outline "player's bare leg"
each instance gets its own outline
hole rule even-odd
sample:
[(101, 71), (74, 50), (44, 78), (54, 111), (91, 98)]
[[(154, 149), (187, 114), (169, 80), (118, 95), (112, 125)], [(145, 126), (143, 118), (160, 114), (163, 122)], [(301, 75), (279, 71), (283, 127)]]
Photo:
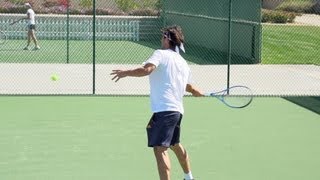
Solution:
[(191, 170), (191, 169), (189, 157), (186, 150), (184, 148), (179, 142), (178, 144), (176, 144), (172, 146), (170, 146), (170, 149), (173, 150), (185, 174), (190, 174), (192, 177)]
[(23, 49), (25, 50), (29, 50), (29, 46), (31, 42), (31, 32), (32, 31), (28, 30), (27, 37), (27, 46)]
[(38, 46), (38, 42), (36, 37), (35, 34), (34, 30), (31, 30), (31, 34), (30, 34), (33, 41), (35, 45), (35, 50), (37, 50), (41, 48)]
[(160, 180), (170, 180), (170, 172), (171, 166), (168, 152), (168, 148), (164, 147), (156, 146), (158, 147), (154, 147), (154, 153), (156, 158), (158, 170), (160, 178)]

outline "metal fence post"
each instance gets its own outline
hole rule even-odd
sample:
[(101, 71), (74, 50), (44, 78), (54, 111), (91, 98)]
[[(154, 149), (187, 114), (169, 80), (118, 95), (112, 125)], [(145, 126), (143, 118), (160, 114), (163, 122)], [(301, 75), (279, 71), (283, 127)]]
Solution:
[(231, 87), (230, 86), (230, 66), (232, 58), (232, 0), (229, 0), (229, 19), (228, 30), (229, 28), (228, 33), (229, 33), (228, 36), (228, 58), (227, 75), (227, 88)]
[(96, 73), (96, 43), (95, 39), (96, 33), (96, 25), (95, 27), (96, 21), (96, 0), (93, 0), (93, 19), (92, 23), (93, 23), (92, 29), (93, 35), (92, 33), (93, 39), (92, 37), (93, 41), (93, 53), (92, 51), (93, 55), (93, 94), (95, 94), (95, 85), (96, 81), (95, 83)]

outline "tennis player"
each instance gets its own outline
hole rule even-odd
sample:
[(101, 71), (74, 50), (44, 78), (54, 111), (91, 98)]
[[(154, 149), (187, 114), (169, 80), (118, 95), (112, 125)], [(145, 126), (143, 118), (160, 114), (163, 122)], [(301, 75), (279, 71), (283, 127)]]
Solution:
[(183, 102), (183, 96), (186, 91), (197, 97), (203, 96), (203, 93), (194, 86), (192, 84), (190, 68), (185, 60), (179, 53), (180, 50), (184, 51), (183, 42), (184, 44), (184, 36), (181, 27), (177, 26), (171, 26), (162, 29), (162, 49), (156, 50), (150, 58), (144, 63), (143, 67), (139, 67), (135, 69), (127, 70), (113, 70), (111, 74), (116, 82), (120, 79), (129, 76), (138, 77), (149, 76), (150, 88), (150, 93), (151, 107), (153, 114), (146, 128), (148, 140), (148, 146), (153, 148), (157, 164), (160, 180), (170, 180), (170, 172), (171, 166), (168, 151), (169, 148), (174, 151), (184, 172), (184, 180), (190, 180), (194, 179), (191, 170), (189, 158), (187, 152), (180, 142), (180, 125), (184, 111)]
[(23, 49), (25, 50), (29, 50), (29, 46), (31, 42), (31, 38), (32, 39), (35, 45), (34, 50), (39, 50), (40, 48), (38, 44), (37, 37), (36, 39), (35, 32), (35, 28), (36, 30), (35, 23), (35, 12), (34, 12), (30, 3), (25, 3), (26, 8), (28, 9), (27, 12), (27, 17), (23, 19), (27, 19), (28, 21), (28, 29), (27, 38), (28, 36), (27, 46)]

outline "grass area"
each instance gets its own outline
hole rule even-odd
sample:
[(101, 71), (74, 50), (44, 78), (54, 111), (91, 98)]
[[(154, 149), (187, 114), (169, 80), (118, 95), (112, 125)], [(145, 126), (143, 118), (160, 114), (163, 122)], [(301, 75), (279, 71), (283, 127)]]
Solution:
[[(151, 114), (147, 97), (45, 96), (1, 96), (0, 101), (0, 143), (1, 149), (0, 180), (30, 180), (41, 179), (68, 180), (72, 179), (81, 180), (97, 180), (102, 179), (129, 180), (157, 179), (158, 176), (152, 149), (146, 147), (146, 139), (145, 128)], [(319, 125), (320, 127), (319, 115), (280, 98), (255, 98), (252, 104), (245, 109), (237, 110), (228, 108), (215, 99), (187, 97), (184, 102), (186, 111), (182, 124), (182, 134), (181, 139), (190, 155), (194, 175), (196, 179), (249, 180), (316, 180), (320, 179), (319, 169), (320, 163)], [(169, 151), (172, 161), (172, 179), (182, 179), (183, 173), (173, 153)]]
[(263, 25), (262, 46), (262, 64), (267, 64), (320, 64), (319, 54), (320, 48), (320, 27), (312, 26), (298, 26), (276, 25)]
[(286, 0), (281, 4), (286, 4), (295, 3), (300, 4), (312, 2), (315, 0)]

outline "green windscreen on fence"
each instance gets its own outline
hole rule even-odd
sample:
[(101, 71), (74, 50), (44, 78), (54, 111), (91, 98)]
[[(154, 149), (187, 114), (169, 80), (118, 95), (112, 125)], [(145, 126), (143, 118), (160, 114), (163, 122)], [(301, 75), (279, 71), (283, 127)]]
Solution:
[(232, 8), (231, 11), (231, 44), (232, 64), (252, 64), (259, 63), (261, 51), (260, 47), (261, 41), (260, 8), (261, 1), (259, 0), (242, 1), (232, 1), (230, 7), (230, 2), (226, 0), (221, 0), (215, 1), (209, 0), (195, 1), (182, 0), (178, 1), (165, 1), (164, 8), (165, 24), (171, 24), (175, 23), (182, 26), (188, 42), (186, 46), (190, 48), (192, 54), (197, 57), (201, 57), (204, 61), (200, 62), (202, 64), (224, 64), (228, 63), (229, 31), (229, 9)]

